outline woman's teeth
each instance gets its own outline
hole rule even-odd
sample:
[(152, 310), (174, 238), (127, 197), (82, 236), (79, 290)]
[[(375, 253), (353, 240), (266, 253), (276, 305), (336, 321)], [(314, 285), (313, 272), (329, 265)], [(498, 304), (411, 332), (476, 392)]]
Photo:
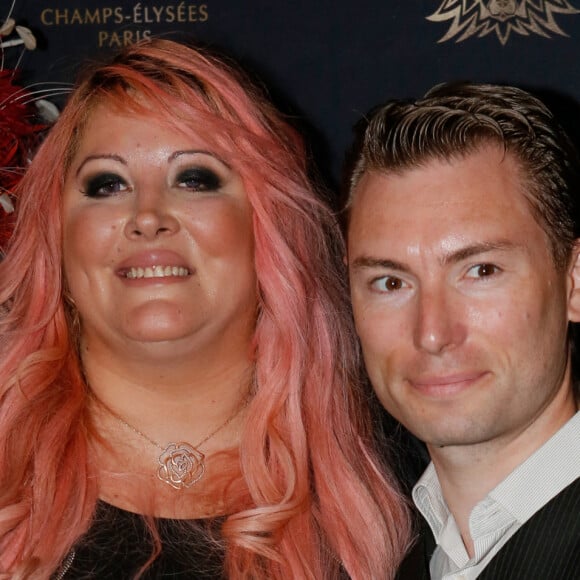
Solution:
[(179, 277), (183, 277), (189, 275), (189, 271), (187, 268), (174, 266), (162, 266), (154, 265), (156, 266), (142, 268), (140, 267), (135, 267), (129, 268), (126, 274), (126, 278), (132, 279), (147, 278)]

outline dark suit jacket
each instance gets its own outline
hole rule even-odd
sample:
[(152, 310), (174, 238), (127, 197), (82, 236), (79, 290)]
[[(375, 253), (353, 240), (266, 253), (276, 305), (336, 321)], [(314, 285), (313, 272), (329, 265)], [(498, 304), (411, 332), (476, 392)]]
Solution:
[[(514, 534), (478, 576), (478, 580), (580, 580), (580, 479), (577, 479), (543, 507)], [(401, 566), (397, 576), (397, 580), (429, 580), (429, 560), (436, 544), (427, 525), (423, 522), (421, 533), (418, 541)]]

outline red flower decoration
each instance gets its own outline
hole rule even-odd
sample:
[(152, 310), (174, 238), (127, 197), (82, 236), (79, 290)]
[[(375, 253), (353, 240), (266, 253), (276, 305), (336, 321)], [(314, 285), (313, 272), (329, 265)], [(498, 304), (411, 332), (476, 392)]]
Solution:
[(35, 107), (31, 105), (29, 92), (15, 84), (15, 71), (5, 69), (0, 71), (0, 198), (0, 249), (5, 245), (12, 231), (14, 218), (10, 210), (10, 198), (28, 163), (32, 152), (38, 142), (39, 134), (46, 126), (36, 122), (37, 116)]

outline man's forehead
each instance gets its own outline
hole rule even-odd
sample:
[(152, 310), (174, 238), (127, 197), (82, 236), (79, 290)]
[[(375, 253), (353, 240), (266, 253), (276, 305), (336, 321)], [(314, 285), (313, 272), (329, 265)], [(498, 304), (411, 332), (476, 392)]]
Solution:
[[(397, 191), (401, 186), (418, 187), (429, 190), (434, 181), (455, 184), (459, 178), (465, 183), (467, 177), (474, 172), (484, 175), (485, 181), (466, 183), (472, 188), (476, 187), (483, 191), (487, 182), (498, 176), (509, 181), (503, 195), (521, 197), (529, 184), (525, 170), (517, 156), (500, 145), (493, 142), (486, 142), (473, 150), (459, 153), (447, 157), (431, 156), (421, 159), (418, 163), (400, 168), (369, 167), (360, 177), (352, 192), (349, 205), (351, 210), (361, 206), (370, 197), (380, 198)], [(455, 187), (455, 192), (450, 186), (449, 193), (453, 193), (456, 198), (469, 193), (465, 188)], [(412, 199), (408, 203), (412, 210)], [(428, 181), (424, 182), (426, 176)]]
[(404, 246), (407, 253), (416, 247), (418, 254), (432, 253), (440, 257), (465, 254), (464, 248), (478, 248), (477, 252), (486, 248), (506, 248), (520, 245), (525, 234), (536, 235), (538, 224), (525, 194), (516, 161), (497, 146), (487, 150), (483, 149), (465, 157), (448, 160), (434, 159), (428, 164), (399, 172), (369, 171), (361, 177), (351, 209), (348, 234), (349, 250), (357, 247), (365, 253), (373, 247), (380, 248), (387, 244), (393, 248)]

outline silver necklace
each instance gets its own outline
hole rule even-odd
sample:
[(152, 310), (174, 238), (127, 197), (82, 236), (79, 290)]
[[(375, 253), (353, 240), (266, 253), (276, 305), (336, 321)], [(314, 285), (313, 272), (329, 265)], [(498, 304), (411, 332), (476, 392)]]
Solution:
[(157, 470), (157, 477), (163, 482), (178, 490), (191, 487), (201, 479), (205, 472), (205, 455), (198, 449), (205, 443), (232, 422), (246, 405), (247, 401), (240, 405), (227, 419), (208, 435), (195, 445), (183, 441), (178, 443), (170, 442), (165, 447), (129, 423), (99, 399), (93, 395), (97, 403), (105, 409), (111, 416), (162, 452), (158, 458), (159, 466)]

